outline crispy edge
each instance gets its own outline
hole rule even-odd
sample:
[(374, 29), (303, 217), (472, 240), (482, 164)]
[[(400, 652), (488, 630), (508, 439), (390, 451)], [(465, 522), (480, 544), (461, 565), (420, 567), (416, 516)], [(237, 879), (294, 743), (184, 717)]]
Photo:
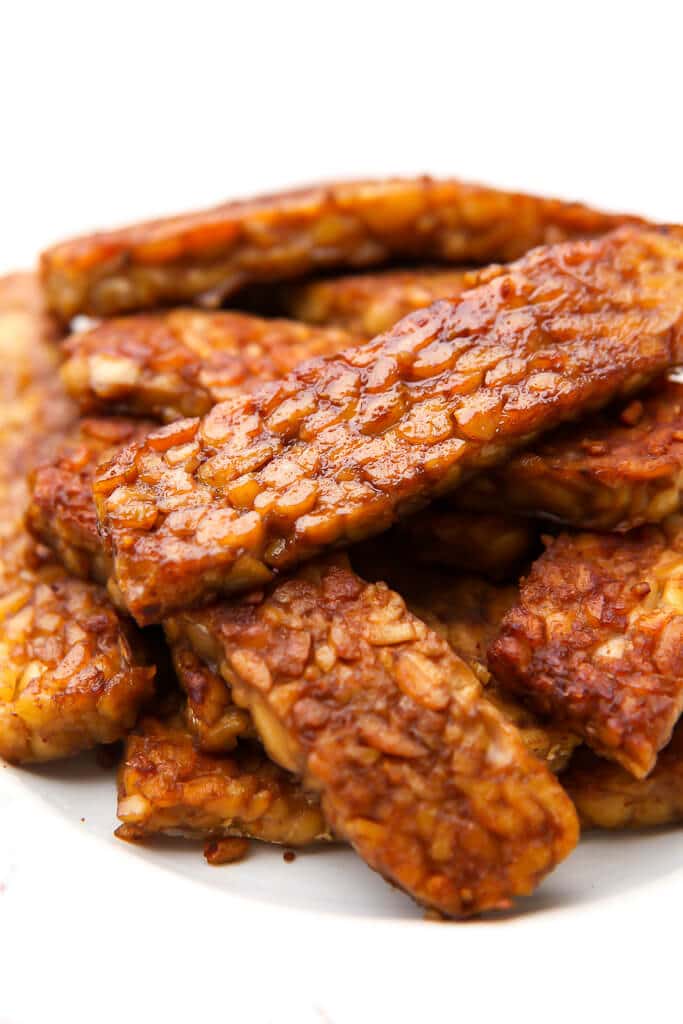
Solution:
[(679, 577), (683, 569), (683, 519), (675, 515), (657, 527), (645, 527), (624, 536), (593, 534), (560, 535), (534, 565), (521, 586), (519, 604), (506, 615), (498, 637), (489, 649), (488, 666), (502, 685), (522, 698), (532, 707), (575, 730), (599, 755), (615, 761), (640, 779), (653, 769), (658, 751), (667, 744), (683, 706), (683, 604)]
[(315, 796), (305, 793), (298, 782), (271, 761), (257, 745), (242, 743), (229, 755), (211, 754), (198, 750), (185, 722), (178, 715), (165, 720), (149, 716), (141, 720), (135, 731), (128, 736), (118, 774), (118, 816), (123, 824), (117, 831), (118, 837), (130, 840), (141, 839), (157, 834), (203, 839), (242, 837), (295, 846), (331, 838)]

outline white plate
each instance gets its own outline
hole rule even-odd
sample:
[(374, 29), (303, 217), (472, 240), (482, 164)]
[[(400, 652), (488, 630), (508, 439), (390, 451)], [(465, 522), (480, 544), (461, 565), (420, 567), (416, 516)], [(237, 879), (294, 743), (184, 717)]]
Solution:
[[(120, 1020), (122, 999), (150, 1007), (170, 1021), (221, 1008), (227, 1020), (309, 1023), (413, 1020), (429, 1011), (437, 1021), (448, 1007), (488, 1017), (498, 1012), (528, 1021), (531, 1001), (543, 1019), (570, 1020), (589, 1001), (593, 1013), (602, 998), (608, 1011), (616, 999), (651, 1010), (677, 983), (677, 970), (664, 965), (676, 956), (677, 943), (664, 944), (667, 909), (683, 896), (683, 833), (674, 830), (586, 838), (565, 864), (512, 913), (491, 920), (459, 924), (427, 923), (419, 910), (341, 846), (298, 855), (293, 863), (285, 863), (280, 850), (255, 846), (246, 861), (217, 868), (205, 864), (198, 844), (170, 840), (137, 847), (114, 839), (114, 779), (89, 756), (41, 768), (0, 770), (0, 813), (18, 832), (8, 838), (0, 855), (0, 957), (15, 966), (0, 988), (0, 1022), (6, 1005), (27, 1015), (6, 1018), (13, 1021), (42, 1019), (47, 985), (70, 1020), (90, 1020), (95, 999), (101, 1020)], [(658, 983), (654, 989), (643, 973), (644, 958), (656, 953)], [(607, 984), (611, 964), (619, 970)]]

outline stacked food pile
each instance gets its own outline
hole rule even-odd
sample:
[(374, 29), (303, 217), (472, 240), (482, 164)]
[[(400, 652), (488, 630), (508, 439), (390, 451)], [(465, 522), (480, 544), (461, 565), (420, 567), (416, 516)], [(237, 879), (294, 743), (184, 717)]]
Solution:
[(569, 204), (449, 181), (418, 179), (326, 185), (64, 242), (43, 254), (39, 275), (14, 275), (0, 283), (2, 462), (0, 753), (14, 763), (53, 759), (123, 740), (119, 777), (119, 833), (135, 841), (159, 833), (203, 838), (214, 861), (241, 857), (250, 838), (293, 846), (337, 839), (349, 842), (368, 864), (425, 906), (454, 917), (500, 908), (533, 889), (577, 844), (579, 827), (665, 824), (683, 816), (683, 732), (674, 730), (683, 706), (683, 389), (670, 371), (683, 360), (683, 231)]

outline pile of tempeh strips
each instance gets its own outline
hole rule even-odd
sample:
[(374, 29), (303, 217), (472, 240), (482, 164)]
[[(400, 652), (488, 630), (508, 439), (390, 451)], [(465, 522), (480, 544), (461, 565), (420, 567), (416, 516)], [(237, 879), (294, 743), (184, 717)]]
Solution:
[(368, 864), (427, 908), (455, 918), (505, 907), (534, 888), (576, 846), (580, 828), (658, 825), (683, 819), (683, 570), (683, 388), (674, 371), (683, 361), (683, 229), (451, 180), (420, 178), (321, 185), (68, 241), (43, 253), (39, 271), (0, 279), (0, 507), (0, 754), (13, 763), (44, 761), (123, 740), (118, 777), (120, 836), (137, 841), (159, 833), (203, 839), (212, 863), (240, 859), (252, 839), (295, 846), (335, 839), (349, 842)]

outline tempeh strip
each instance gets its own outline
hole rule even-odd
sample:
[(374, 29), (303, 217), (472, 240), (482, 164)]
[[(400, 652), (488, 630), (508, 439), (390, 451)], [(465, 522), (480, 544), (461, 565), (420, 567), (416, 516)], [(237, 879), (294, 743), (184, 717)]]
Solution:
[(60, 243), (42, 254), (42, 275), (50, 307), (66, 320), (81, 312), (99, 316), (190, 301), (214, 304), (250, 283), (296, 279), (324, 269), (369, 267), (399, 259), (475, 263), (512, 260), (536, 245), (565, 239), (598, 235), (635, 218), (599, 212), (578, 204), (507, 192), (453, 180), (422, 178), (320, 184), (285, 193), (226, 203), (208, 210), (148, 222)]
[(32, 533), (55, 553), (60, 561), (73, 575), (105, 584), (110, 576), (111, 560), (104, 548), (98, 531), (96, 513), (92, 493), (92, 484), (97, 465), (110, 457), (127, 443), (144, 437), (159, 425), (153, 421), (116, 417), (79, 419), (65, 435), (49, 458), (43, 459), (29, 476), (30, 498), (26, 515), (27, 524)]
[(345, 545), (387, 528), (392, 522), (459, 484), (467, 475), (500, 461), (539, 433), (635, 389), (683, 357), (683, 236), (675, 232), (626, 228), (597, 241), (571, 243), (536, 250), (514, 266), (482, 271), (478, 285), (453, 302), (442, 302), (404, 319), (392, 332), (335, 357), (312, 361), (252, 395), (219, 404), (204, 419), (178, 421), (121, 452), (98, 474), (94, 487), (99, 521), (113, 553), (116, 582), (126, 606), (140, 623), (157, 622), (176, 608), (263, 583), (276, 571), (311, 557), (330, 546)]
[(401, 318), (440, 299), (453, 299), (467, 287), (468, 272), (460, 268), (442, 268), (436, 269), (391, 270), (319, 280), (283, 286), (279, 290), (279, 301), (288, 314), (299, 320), (313, 324), (338, 326), (371, 337), (388, 330)]
[(311, 564), (267, 591), (172, 618), (173, 623), (198, 654), (228, 681), (236, 704), (248, 708), (270, 757), (302, 778), (305, 788), (320, 792), (323, 813), (336, 834), (349, 840), (369, 865), (409, 893), (419, 902), (455, 917), (508, 906), (513, 897), (527, 893), (575, 846), (578, 825), (571, 804), (546, 767), (526, 750), (517, 732), (486, 699), (477, 678), (442, 639), (408, 611), (402, 599), (383, 584), (364, 584), (341, 557)]
[[(137, 437), (143, 438), (154, 426), (151, 422), (120, 417), (89, 417), (81, 420), (49, 459), (44, 460), (32, 474), (32, 493), (26, 520), (33, 533), (56, 553), (61, 562), (75, 575), (107, 583), (111, 569), (111, 563), (98, 532), (92, 486), (98, 464), (109, 458), (124, 444)], [(395, 544), (408, 543), (412, 560), (429, 563), (434, 561), (485, 574), (497, 579), (509, 576), (534, 549), (537, 542), (536, 532), (529, 521), (512, 517), (466, 513), (444, 508), (437, 503), (404, 522), (391, 540)]]
[(667, 743), (683, 708), (683, 518), (674, 515), (657, 527), (644, 527), (623, 536), (591, 533), (559, 536), (535, 564), (521, 587), (519, 604), (509, 611), (489, 652), (489, 667), (501, 684), (523, 698), (531, 707), (574, 730), (600, 755), (617, 762), (638, 779), (646, 776), (655, 766), (657, 754)]
[(192, 736), (180, 716), (167, 719), (146, 717), (127, 739), (118, 777), (118, 817), (123, 823), (117, 833), (121, 838), (139, 839), (158, 834), (204, 839), (238, 836), (294, 846), (331, 838), (316, 797), (305, 793), (295, 779), (269, 760), (257, 745), (242, 743), (231, 755), (206, 754), (196, 749)]
[(64, 345), (66, 359), (61, 371), (66, 388), (84, 413), (100, 412), (148, 416), (167, 421), (206, 413), (218, 402), (254, 390), (262, 382), (280, 378), (309, 358), (336, 353), (361, 341), (349, 332), (336, 328), (313, 327), (287, 320), (270, 320), (235, 312), (206, 312), (184, 309), (164, 313), (133, 316), (106, 321), (89, 330), (71, 335)]
[(635, 779), (620, 766), (600, 758), (584, 747), (574, 755), (568, 769), (561, 777), (562, 784), (569, 794), (578, 811), (582, 828), (616, 829), (653, 827), (683, 822), (683, 727), (678, 725), (667, 747), (660, 752), (655, 767), (646, 779)]
[(455, 576), (414, 564), (403, 548), (391, 549), (391, 544), (387, 544), (379, 557), (353, 549), (349, 553), (354, 565), (364, 577), (374, 579), (381, 578), (400, 594), (410, 610), (431, 628), (444, 637), (452, 649), (472, 670), (485, 688), (485, 695), (518, 730), (527, 748), (557, 773), (565, 768), (573, 751), (580, 742), (579, 737), (565, 726), (538, 717), (513, 695), (503, 690), (486, 666), (487, 648), (497, 635), (504, 616), (518, 600), (519, 592), (517, 586), (492, 583), (480, 577), (468, 575)]
[(23, 521), (28, 498), (25, 474), (35, 459), (46, 456), (58, 435), (68, 427), (75, 413), (59, 389), (54, 327), (43, 313), (38, 282), (29, 274), (0, 279), (0, 349), (4, 357), (0, 365), (0, 606), (0, 755), (11, 762), (41, 761), (73, 754), (88, 747), (117, 740), (134, 724), (140, 706), (151, 694), (154, 668), (146, 663), (146, 655), (136, 629), (116, 614), (102, 588), (70, 578), (48, 551), (29, 536)]
[(674, 377), (656, 380), (647, 391), (576, 424), (564, 427), (500, 467), (476, 478), (456, 499), (460, 507), (476, 511), (505, 509), (510, 512), (539, 516), (586, 529), (625, 531), (648, 522), (656, 523), (680, 508), (683, 495), (683, 383), (676, 378), (674, 370)]

